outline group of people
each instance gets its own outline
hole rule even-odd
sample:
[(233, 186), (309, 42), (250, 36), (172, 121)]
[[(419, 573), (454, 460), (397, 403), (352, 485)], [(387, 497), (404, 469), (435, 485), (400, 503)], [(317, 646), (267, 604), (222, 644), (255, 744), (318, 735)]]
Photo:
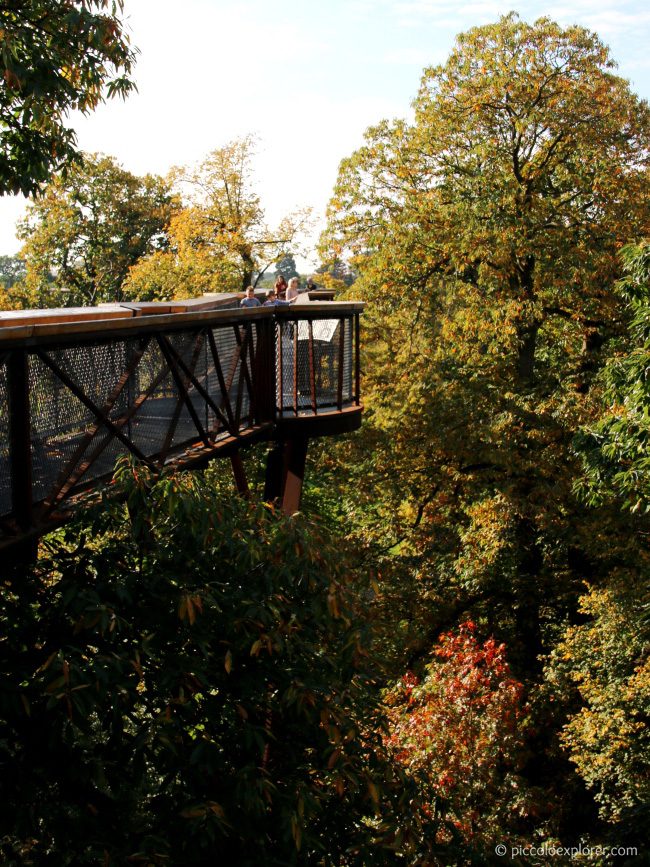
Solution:
[[(298, 297), (301, 291), (299, 287), (299, 277), (293, 277), (287, 282), (283, 276), (279, 275), (275, 282), (274, 288), (268, 291), (266, 295), (266, 300), (262, 303), (255, 295), (255, 290), (253, 286), (247, 287), (245, 296), (240, 303), (240, 307), (247, 308), (262, 306), (287, 306), (294, 302)], [(305, 291), (316, 288), (313, 280), (310, 276), (307, 281), (307, 285)]]

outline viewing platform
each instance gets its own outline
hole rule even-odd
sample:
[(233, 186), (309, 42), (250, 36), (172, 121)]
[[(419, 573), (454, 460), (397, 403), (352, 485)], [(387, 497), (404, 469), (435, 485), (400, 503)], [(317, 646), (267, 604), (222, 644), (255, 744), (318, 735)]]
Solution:
[(74, 508), (111, 479), (116, 460), (129, 453), (159, 472), (164, 467), (199, 468), (215, 457), (230, 457), (237, 489), (244, 495), (249, 491), (239, 450), (263, 440), (274, 442), (267, 461), (265, 499), (278, 501), (288, 514), (298, 509), (308, 439), (355, 430), (361, 423), (359, 322), (364, 303), (308, 300), (306, 296), (291, 306), (239, 308), (239, 295), (228, 294), (168, 303), (120, 303), (96, 307), (6, 312), (0, 314), (0, 548), (40, 535), (65, 520)]

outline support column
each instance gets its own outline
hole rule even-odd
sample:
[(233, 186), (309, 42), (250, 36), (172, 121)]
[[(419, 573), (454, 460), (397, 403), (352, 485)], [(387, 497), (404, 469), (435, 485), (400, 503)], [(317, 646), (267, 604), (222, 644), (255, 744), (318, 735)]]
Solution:
[(279, 502), (280, 506), (285, 514), (290, 515), (299, 510), (305, 471), (306, 458), (309, 440), (305, 437), (296, 437), (288, 440), (276, 442), (267, 457), (264, 499), (271, 502)]
[(281, 499), (283, 490), (283, 442), (275, 442), (272, 449), (267, 453), (264, 495), (265, 502), (273, 502)]
[(299, 510), (303, 484), (308, 443), (308, 438), (296, 438), (286, 442), (284, 454), (282, 509), (287, 515), (291, 515)]
[[(12, 513), (19, 532), (27, 534), (33, 526), (31, 435), (29, 393), (28, 359), (26, 351), (16, 349), (11, 352), (7, 361), (8, 406), (9, 416), (9, 455), (11, 479), (12, 505)], [(10, 559), (16, 562), (26, 562), (36, 558), (38, 538), (30, 538), (11, 546)]]
[(250, 494), (243, 463), (240, 452), (236, 451), (230, 458), (236, 487), (239, 494), (247, 499)]

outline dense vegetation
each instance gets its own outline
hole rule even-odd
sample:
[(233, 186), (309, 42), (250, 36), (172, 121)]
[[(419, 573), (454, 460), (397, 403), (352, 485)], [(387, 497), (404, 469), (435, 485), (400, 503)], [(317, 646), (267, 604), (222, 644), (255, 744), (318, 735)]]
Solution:
[(130, 76), (136, 57), (121, 19), (123, 0), (48, 0), (11, 0), (0, 5), (0, 74), (3, 84), (0, 94), (0, 195), (8, 193), (37, 194), (55, 171), (65, 171), (78, 157), (75, 133), (66, 114), (73, 108), (88, 114), (107, 97), (127, 96), (136, 87)]
[[(607, 50), (592, 33), (542, 20), (531, 26), (512, 15), (461, 35), (446, 65), (425, 70), (412, 122), (383, 122), (368, 131), (364, 147), (343, 161), (320, 248), (331, 281), (369, 302), (364, 315), (364, 427), (358, 434), (314, 446), (302, 513), (290, 519), (233, 497), (215, 468), (204, 476), (156, 479), (127, 462), (117, 469), (126, 500), (102, 504), (88, 525), (77, 523), (45, 540), (38, 564), (2, 584), (0, 740), (1, 852), (9, 864), (297, 864), (345, 865), (494, 863), (498, 843), (510, 853), (526, 846), (642, 846), (650, 833), (649, 646), (650, 358), (650, 110), (615, 73)], [(245, 180), (249, 140), (217, 151), (193, 172), (176, 172), (176, 183), (209, 185), (208, 199), (179, 202), (163, 184), (146, 188), (169, 213), (162, 237), (156, 222), (135, 262), (121, 261), (124, 290), (160, 298), (177, 284), (189, 295), (208, 278), (238, 286), (265, 270), (258, 247), (273, 242), (276, 261), (287, 264), (289, 234), (259, 235), (263, 215)], [(15, 300), (35, 272), (36, 241), (45, 237), (47, 194), (35, 211), (26, 257), (27, 276), (4, 283)], [(224, 206), (225, 177), (243, 193), (237, 214)], [(59, 185), (61, 214), (71, 185)], [(519, 863), (549, 863), (541, 853)]]

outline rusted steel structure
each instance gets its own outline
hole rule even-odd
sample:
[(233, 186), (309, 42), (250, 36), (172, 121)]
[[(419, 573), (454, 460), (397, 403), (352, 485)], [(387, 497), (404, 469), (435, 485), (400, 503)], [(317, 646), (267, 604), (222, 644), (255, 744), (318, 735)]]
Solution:
[(24, 311), (0, 315), (0, 548), (31, 540), (65, 519), (71, 510), (111, 478), (116, 459), (128, 452), (158, 471), (168, 465), (184, 468), (200, 467), (216, 456), (230, 457), (237, 490), (246, 495), (248, 487), (239, 451), (260, 440), (270, 441), (264, 496), (291, 514), (299, 505), (309, 438), (355, 430), (361, 422), (359, 351), (359, 320), (363, 305), (356, 302), (320, 302), (240, 310), (237, 297), (227, 296), (171, 304), (128, 304), (55, 311)]

